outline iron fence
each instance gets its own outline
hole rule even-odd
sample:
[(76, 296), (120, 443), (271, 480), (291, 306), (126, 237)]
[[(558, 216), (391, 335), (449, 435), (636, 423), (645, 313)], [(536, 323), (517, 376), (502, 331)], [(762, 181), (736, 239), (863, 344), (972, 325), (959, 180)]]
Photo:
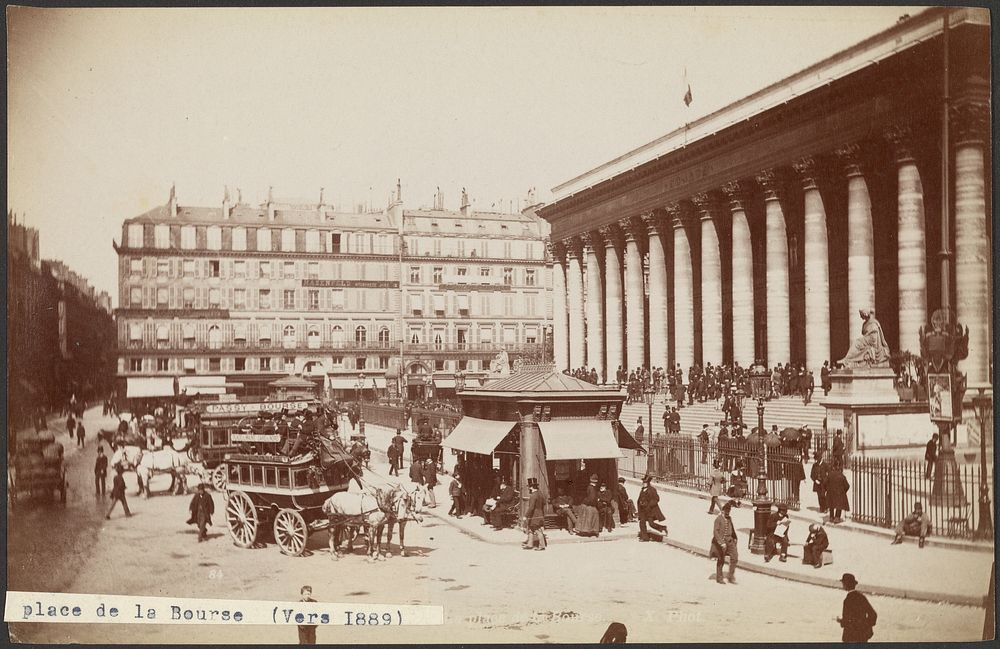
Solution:
[[(403, 429), (407, 428), (405, 409), (398, 406), (364, 403), (362, 407), (362, 416), (366, 423), (383, 426), (389, 428)], [(409, 427), (411, 432), (416, 433), (418, 424), (425, 417), (431, 425), (439, 428), (445, 437), (456, 427), (463, 414), (445, 410), (430, 410), (418, 408), (412, 408), (410, 412)]]
[(850, 465), (852, 472), (852, 519), (859, 522), (893, 529), (900, 521), (913, 511), (915, 503), (921, 503), (924, 511), (930, 518), (933, 535), (955, 538), (972, 538), (976, 536), (980, 513), (979, 507), (980, 491), (985, 483), (991, 504), (994, 500), (990, 466), (984, 474), (980, 466), (973, 464), (951, 465), (938, 474), (938, 467), (922, 461), (884, 458), (854, 458)]
[(801, 505), (800, 495), (811, 488), (805, 483), (806, 473), (801, 459), (803, 446), (767, 448), (757, 441), (735, 439), (703, 442), (695, 437), (679, 435), (655, 437), (648, 447), (648, 455), (634, 451), (624, 451), (625, 457), (618, 459), (619, 474), (639, 478), (649, 474), (657, 481), (704, 491), (709, 489), (714, 460), (719, 460), (720, 468), (726, 475), (726, 489), (732, 485), (731, 472), (739, 465), (743, 467), (747, 480), (747, 493), (744, 497), (749, 500), (753, 498), (759, 486), (759, 478), (763, 476), (769, 498), (778, 504), (785, 504), (796, 511)]

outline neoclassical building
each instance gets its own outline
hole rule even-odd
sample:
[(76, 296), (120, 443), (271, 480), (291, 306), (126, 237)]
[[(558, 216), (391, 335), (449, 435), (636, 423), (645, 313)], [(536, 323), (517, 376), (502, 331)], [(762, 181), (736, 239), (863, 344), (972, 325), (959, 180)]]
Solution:
[[(824, 361), (840, 359), (860, 329), (859, 309), (875, 308), (891, 349), (920, 353), (919, 332), (946, 292), (959, 322), (969, 328), (969, 357), (961, 364), (971, 386), (992, 383), (990, 239), (991, 226), (990, 15), (982, 9), (952, 9), (949, 16), (947, 108), (945, 112), (944, 9), (928, 9), (834, 56), (554, 188), (554, 200), (538, 211), (552, 225), (554, 356), (559, 367), (593, 367), (612, 378), (618, 367), (690, 365), (731, 361), (804, 364), (817, 374)], [(942, 201), (948, 203), (947, 274), (942, 273)], [(943, 187), (942, 143), (948, 141), (952, 155)]]
[(380, 211), (338, 210), (325, 202), (321, 191), (318, 203), (288, 202), (269, 196), (262, 205), (250, 205), (226, 191), (221, 207), (181, 206), (173, 189), (167, 203), (125, 221), (119, 246), (118, 373), (129, 396), (162, 396), (177, 390), (218, 393), (227, 387), (253, 394), (266, 392), (268, 382), (290, 373), (303, 374), (346, 396), (353, 396), (364, 372), (364, 390), (391, 391), (394, 386), (415, 397), (455, 386), (455, 372), (480, 373), (501, 348), (515, 355), (541, 353), (548, 317), (550, 276), (544, 249), (549, 227), (529, 208), (513, 214), (473, 209), (465, 192), (459, 210), (447, 210), (440, 190), (428, 208), (404, 209), (398, 185), (389, 205)]

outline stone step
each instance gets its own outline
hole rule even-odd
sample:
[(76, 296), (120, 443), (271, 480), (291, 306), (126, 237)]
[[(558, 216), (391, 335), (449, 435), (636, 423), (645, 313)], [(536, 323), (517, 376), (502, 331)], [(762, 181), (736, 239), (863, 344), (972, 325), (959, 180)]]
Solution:
[[(822, 430), (825, 408), (816, 400), (805, 406), (799, 398), (791, 397), (783, 397), (765, 403), (765, 428), (776, 424), (780, 429), (786, 427), (800, 427), (807, 424), (815, 431)], [(703, 424), (713, 425), (722, 419), (721, 402), (709, 401), (702, 403), (695, 403), (680, 410), (682, 433), (695, 434), (701, 430)], [(630, 429), (634, 429), (636, 419), (641, 416), (645, 422), (649, 414), (649, 407), (643, 403), (623, 404), (620, 418)], [(663, 402), (653, 404), (654, 431), (660, 434), (662, 426)], [(743, 420), (749, 422), (756, 419), (756, 406), (752, 400), (746, 400)]]

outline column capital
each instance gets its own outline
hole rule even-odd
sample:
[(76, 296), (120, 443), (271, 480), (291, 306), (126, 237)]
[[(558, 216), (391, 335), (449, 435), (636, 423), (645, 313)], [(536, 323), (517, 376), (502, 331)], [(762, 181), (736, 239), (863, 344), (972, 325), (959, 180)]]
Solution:
[(570, 258), (581, 259), (583, 254), (582, 247), (582, 240), (578, 237), (570, 237), (563, 240), (562, 243), (567, 251), (567, 253)]
[(709, 220), (717, 213), (719, 206), (719, 202), (717, 198), (713, 193), (707, 192), (701, 192), (694, 195), (691, 199), (698, 213), (700, 220), (704, 221)]
[(547, 239), (545, 245), (550, 257), (556, 260), (560, 263), (564, 263), (567, 251), (564, 243), (560, 241), (554, 241)]
[(912, 128), (909, 123), (901, 122), (888, 126), (883, 133), (883, 137), (888, 144), (892, 147), (897, 164), (901, 164), (915, 161), (915, 156), (913, 153), (913, 137)]
[(722, 191), (728, 200), (731, 211), (745, 210), (749, 196), (749, 189), (744, 181), (736, 180), (731, 180), (722, 185)]
[(619, 221), (619, 225), (624, 232), (626, 241), (641, 241), (643, 235), (646, 234), (646, 227), (641, 217), (631, 217)]
[(649, 211), (640, 216), (647, 230), (648, 237), (659, 236), (669, 229), (661, 214), (656, 211)]
[(813, 156), (804, 156), (793, 161), (792, 167), (801, 180), (804, 189), (818, 189), (818, 183), (823, 171), (822, 165)]
[(673, 229), (683, 228), (690, 221), (692, 216), (690, 208), (679, 202), (674, 202), (669, 204), (665, 207), (665, 211), (670, 218)]
[(837, 148), (835, 152), (836, 155), (844, 166), (844, 170), (847, 177), (862, 176), (863, 174), (864, 159), (863, 152), (861, 145), (857, 143), (850, 143)]
[(970, 98), (964, 98), (956, 101), (950, 108), (950, 116), (954, 130), (954, 143), (984, 143), (988, 141), (990, 118), (989, 104)]
[(595, 252), (603, 247), (603, 242), (600, 234), (596, 231), (589, 231), (582, 234), (581, 239), (586, 252)]
[(620, 248), (624, 241), (624, 236), (621, 227), (615, 223), (600, 226), (599, 230), (600, 234), (603, 239), (606, 248)]
[(780, 200), (784, 194), (785, 186), (785, 178), (783, 173), (777, 168), (768, 168), (758, 173), (755, 178), (757, 182), (763, 188), (765, 201)]

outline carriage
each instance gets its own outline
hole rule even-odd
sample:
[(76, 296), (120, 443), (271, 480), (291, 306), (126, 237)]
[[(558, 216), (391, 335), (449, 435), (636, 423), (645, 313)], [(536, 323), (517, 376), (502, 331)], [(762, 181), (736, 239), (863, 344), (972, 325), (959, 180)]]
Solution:
[(426, 418), (422, 418), (418, 424), (417, 433), (413, 440), (411, 448), (411, 461), (415, 463), (430, 458), (440, 465), (443, 460), (442, 436), (440, 432), (431, 427), (429, 422)]
[(232, 439), (232, 434), (240, 432), (242, 420), (248, 416), (264, 412), (275, 414), (285, 410), (296, 412), (305, 407), (314, 408), (318, 402), (310, 400), (285, 400), (281, 401), (227, 402), (198, 402), (188, 408), (185, 414), (191, 442), (188, 448), (188, 456), (193, 461), (202, 463), (210, 476), (212, 485), (215, 490), (221, 492), (225, 490), (228, 476), (228, 470), (225, 460), (227, 454), (241, 452), (241, 443)]
[(361, 468), (352, 465), (352, 460), (338, 440), (315, 437), (311, 450), (294, 457), (276, 454), (280, 436), (271, 428), (261, 429), (244, 421), (240, 433), (231, 435), (247, 452), (229, 453), (225, 456), (226, 478), (226, 522), (233, 541), (238, 547), (251, 548), (264, 543), (269, 534), (284, 555), (299, 556), (304, 552), (310, 533), (326, 529), (329, 523), (322, 510), (324, 502), (335, 493), (348, 490), (349, 481), (360, 473)]
[(23, 432), (16, 437), (16, 449), (8, 470), (8, 497), (11, 508), (17, 503), (19, 495), (31, 498), (42, 496), (53, 500), (58, 493), (59, 502), (65, 505), (67, 498), (67, 490), (68, 484), (63, 459), (63, 445), (55, 441), (54, 436), (50, 431), (44, 430), (39, 432)]

